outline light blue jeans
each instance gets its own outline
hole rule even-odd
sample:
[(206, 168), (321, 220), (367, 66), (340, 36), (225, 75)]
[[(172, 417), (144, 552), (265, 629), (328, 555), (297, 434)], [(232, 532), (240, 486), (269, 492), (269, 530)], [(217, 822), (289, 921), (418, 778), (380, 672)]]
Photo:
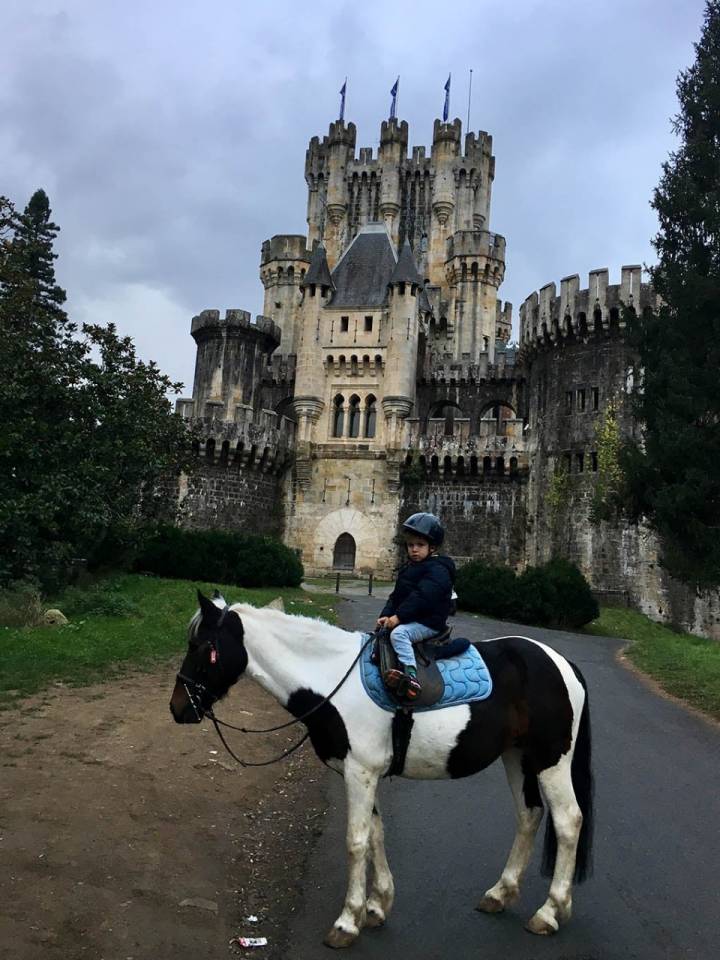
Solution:
[(416, 666), (416, 660), (413, 643), (427, 639), (436, 634), (437, 630), (416, 622), (401, 624), (394, 628), (390, 635), (391, 644), (401, 664), (412, 666)]

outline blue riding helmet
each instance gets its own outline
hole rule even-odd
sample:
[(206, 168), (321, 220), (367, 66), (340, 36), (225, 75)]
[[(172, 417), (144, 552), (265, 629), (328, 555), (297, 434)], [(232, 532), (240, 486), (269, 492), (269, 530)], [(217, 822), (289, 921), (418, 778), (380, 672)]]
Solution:
[(439, 519), (431, 513), (422, 512), (413, 514), (405, 520), (402, 526), (404, 531), (416, 534), (424, 538), (434, 547), (439, 547), (442, 543), (444, 539), (444, 529)]

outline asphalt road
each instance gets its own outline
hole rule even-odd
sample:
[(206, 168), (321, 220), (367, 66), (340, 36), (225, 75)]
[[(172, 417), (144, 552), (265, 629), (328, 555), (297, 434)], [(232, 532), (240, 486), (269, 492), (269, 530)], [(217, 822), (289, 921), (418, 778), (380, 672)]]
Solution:
[[(552, 938), (539, 938), (525, 931), (523, 924), (545, 900), (548, 882), (540, 877), (538, 866), (543, 826), (519, 901), (501, 915), (486, 915), (473, 910), (481, 896), (499, 877), (514, 835), (512, 804), (501, 764), (463, 781), (417, 782), (398, 779), (381, 782), (380, 793), (389, 860), (396, 882), (396, 902), (387, 924), (382, 929), (366, 929), (350, 950), (352, 957), (426, 960), (502, 958), (506, 960), (715, 960), (720, 953), (720, 729), (657, 695), (615, 660), (621, 641), (517, 626), (460, 615), (454, 618), (456, 634), (479, 640), (511, 633), (529, 635), (553, 646), (579, 665), (588, 681), (591, 699), (596, 800), (595, 874), (575, 890), (573, 919)], [(345, 889), (344, 796), (341, 778), (330, 775), (331, 813), (303, 879), (303, 903), (293, 922), (288, 960), (312, 960), (329, 957), (321, 939), (339, 912)], [(359, 595), (344, 602), (339, 613), (346, 627), (369, 629), (382, 602)]]

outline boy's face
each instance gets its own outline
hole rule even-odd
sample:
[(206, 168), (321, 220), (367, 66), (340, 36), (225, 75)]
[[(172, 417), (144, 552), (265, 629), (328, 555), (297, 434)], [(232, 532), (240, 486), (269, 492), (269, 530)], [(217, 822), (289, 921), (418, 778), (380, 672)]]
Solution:
[(409, 536), (406, 541), (407, 552), (410, 561), (416, 563), (424, 561), (432, 552), (432, 548), (426, 540), (416, 536)]

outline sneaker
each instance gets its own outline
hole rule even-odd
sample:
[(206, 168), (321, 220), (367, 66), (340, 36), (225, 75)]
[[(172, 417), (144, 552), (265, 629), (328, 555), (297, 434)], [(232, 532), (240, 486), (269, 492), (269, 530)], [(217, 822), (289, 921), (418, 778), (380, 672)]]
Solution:
[(396, 690), (402, 681), (406, 679), (406, 676), (402, 670), (394, 668), (386, 671), (383, 677), (383, 680), (386, 687), (392, 690)]
[(405, 699), (412, 701), (416, 700), (420, 695), (422, 691), (422, 687), (418, 680), (414, 676), (408, 675), (405, 678), (405, 684), (402, 693)]

